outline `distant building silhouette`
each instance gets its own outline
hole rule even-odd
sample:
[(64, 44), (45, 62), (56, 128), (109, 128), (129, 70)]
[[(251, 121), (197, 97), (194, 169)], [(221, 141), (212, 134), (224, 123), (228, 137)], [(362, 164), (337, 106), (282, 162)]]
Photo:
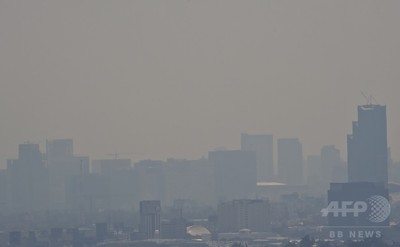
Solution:
[(160, 236), (161, 226), (161, 202), (158, 200), (154, 200), (152, 201), (141, 201), (140, 204), (140, 221), (139, 230), (143, 238), (148, 239), (150, 239), (155, 238)]
[(248, 151), (253, 151), (256, 153), (257, 171), (257, 182), (263, 182), (274, 180), (273, 150), (273, 135), (259, 135), (241, 134), (241, 150)]
[(303, 162), (302, 145), (297, 138), (288, 138), (286, 139), (278, 139), (278, 167), (279, 177), (281, 181), (287, 184), (293, 184), (298, 185), (303, 184), (304, 180)]
[(388, 183), (388, 158), (387, 135), (386, 112), (386, 106), (378, 105), (363, 105), (358, 107), (358, 121), (353, 123), (352, 135), (348, 135), (347, 141), (348, 161), (348, 182), (380, 182), (386, 184)]
[(27, 212), (47, 209), (48, 197), (48, 174), (43, 160), (43, 156), (39, 148), (39, 144), (33, 144), (28, 143), (24, 144), (19, 144), (19, 150), (18, 159), (14, 160), (8, 160), (7, 164), (8, 186), (8, 205), (10, 210), (18, 212)]
[(209, 161), (214, 166), (215, 170), (216, 186), (217, 200), (222, 201), (235, 199), (250, 198), (255, 195), (257, 182), (256, 181), (256, 156), (254, 152), (237, 150), (231, 150), (229, 151), (215, 151), (209, 152)]
[(73, 147), (73, 139), (54, 139), (46, 142), (46, 159), (47, 167), (49, 172), (50, 208), (64, 208), (66, 203), (66, 183), (68, 179), (73, 176), (77, 176), (87, 174), (89, 173), (89, 157), (82, 157), (74, 156)]
[(248, 229), (252, 231), (259, 232), (266, 232), (270, 230), (270, 205), (268, 201), (262, 200), (233, 200), (233, 201), (221, 203), (218, 207), (218, 224), (217, 228), (219, 233), (236, 232), (243, 229)]
[(157, 160), (144, 160), (134, 164), (135, 186), (138, 195), (139, 201), (148, 200), (165, 200), (165, 189), (166, 185), (164, 164), (163, 161)]
[(308, 185), (316, 186), (320, 186), (323, 182), (322, 175), (321, 177), (322, 172), (321, 163), (321, 156), (319, 155), (308, 155), (306, 161), (306, 181)]
[(211, 166), (207, 159), (203, 158), (197, 160), (173, 159), (169, 159), (164, 163), (165, 169), (166, 192), (165, 201), (168, 204), (172, 204), (174, 200), (181, 199), (191, 200), (204, 205), (213, 205), (215, 198), (215, 183), (213, 166)]
[(329, 183), (336, 182), (334, 183), (342, 182), (346, 182), (347, 180), (345, 164), (344, 163), (340, 156), (340, 151), (334, 146), (332, 145), (322, 146), (320, 154), (321, 160), (321, 168), (322, 172), (321, 177), (324, 183), (324, 187), (329, 188)]

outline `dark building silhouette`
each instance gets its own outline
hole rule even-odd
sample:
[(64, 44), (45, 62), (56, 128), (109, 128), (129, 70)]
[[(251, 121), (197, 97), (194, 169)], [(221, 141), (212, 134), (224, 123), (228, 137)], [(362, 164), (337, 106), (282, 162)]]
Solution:
[(13, 231), (9, 233), (9, 245), (14, 246), (20, 246), (22, 242), (22, 235), (20, 231)]
[(329, 183), (336, 182), (334, 183), (343, 182), (347, 182), (346, 175), (346, 171), (344, 163), (340, 156), (340, 152), (334, 145), (328, 145), (321, 148), (320, 156), (321, 158), (321, 168), (322, 172), (321, 176), (323, 183), (324, 181), (324, 186), (329, 187)]
[(39, 149), (39, 144), (33, 144), (28, 143), (24, 144), (19, 144), (19, 150), (18, 159), (14, 160), (7, 160), (7, 185), (8, 189), (7, 193), (8, 197), (8, 206), (11, 211), (24, 212), (34, 211), (47, 209), (48, 197), (48, 173), (44, 163), (43, 156)]
[(256, 173), (256, 157), (254, 152), (235, 150), (233, 151), (215, 151), (209, 152), (209, 161), (214, 166), (215, 170), (216, 186), (217, 200), (222, 201), (236, 199), (246, 199), (255, 196), (257, 180)]
[(161, 221), (161, 238), (166, 239), (185, 239), (186, 237), (186, 232), (187, 222), (184, 218), (180, 217), (182, 218), (175, 218)]
[(281, 181), (287, 184), (291, 184), (298, 185), (303, 184), (304, 180), (303, 162), (302, 145), (297, 138), (288, 138), (286, 139), (278, 139), (278, 167), (279, 177)]
[(319, 155), (308, 155), (306, 161), (306, 181), (308, 185), (317, 186), (319, 186), (324, 183), (321, 175), (322, 173), (321, 162), (321, 156)]
[(273, 135), (259, 135), (241, 134), (241, 150), (248, 151), (253, 151), (256, 153), (257, 171), (257, 182), (263, 182), (274, 180), (273, 150)]
[(96, 238), (97, 242), (102, 242), (108, 238), (108, 226), (106, 222), (102, 222), (100, 223), (96, 223)]
[(213, 205), (215, 198), (215, 187), (214, 170), (206, 158), (202, 158), (198, 160), (174, 159), (168, 159), (165, 163), (164, 161), (165, 171), (166, 190), (165, 203), (171, 205), (176, 200), (181, 199), (193, 201), (203, 205)]
[(380, 182), (386, 184), (388, 183), (388, 158), (387, 135), (386, 112), (386, 106), (378, 105), (363, 105), (358, 107), (358, 121), (352, 123), (352, 134), (347, 136), (348, 162), (348, 182)]
[(77, 176), (84, 175), (89, 173), (89, 157), (74, 156), (73, 147), (73, 139), (54, 139), (46, 142), (46, 161), (49, 174), (49, 198), (50, 202), (49, 207), (52, 209), (61, 209), (66, 207), (66, 182), (73, 176)]
[(165, 200), (165, 184), (166, 186), (164, 165), (163, 161), (155, 160), (144, 160), (134, 164), (135, 186), (137, 194), (139, 201), (150, 200)]
[(161, 226), (161, 202), (158, 200), (155, 200), (151, 201), (141, 201), (140, 204), (140, 219), (139, 230), (143, 238), (146, 239), (158, 238), (160, 236)]
[(270, 230), (270, 205), (268, 201), (262, 200), (233, 200), (233, 201), (221, 203), (218, 207), (218, 232), (222, 233), (225, 232), (237, 232), (242, 229), (249, 229), (255, 232), (266, 232)]

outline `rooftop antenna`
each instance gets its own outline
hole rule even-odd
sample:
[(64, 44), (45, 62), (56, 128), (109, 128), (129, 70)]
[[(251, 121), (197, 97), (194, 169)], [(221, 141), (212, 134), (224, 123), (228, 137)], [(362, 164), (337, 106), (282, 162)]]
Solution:
[(366, 101), (366, 105), (372, 105), (373, 100), (376, 104), (378, 104), (377, 100), (371, 95), (367, 96), (362, 90), (361, 93), (363, 97), (364, 97), (367, 102)]

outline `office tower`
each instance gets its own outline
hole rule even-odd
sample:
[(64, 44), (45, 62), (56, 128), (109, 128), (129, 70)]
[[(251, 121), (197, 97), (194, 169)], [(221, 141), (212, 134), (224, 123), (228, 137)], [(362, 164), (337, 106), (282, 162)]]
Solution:
[(237, 232), (242, 229), (249, 229), (255, 232), (266, 232), (270, 230), (270, 205), (268, 201), (262, 200), (234, 200), (229, 202), (225, 202), (218, 205), (218, 218), (217, 227), (219, 233), (233, 232)]
[(388, 156), (387, 137), (386, 114), (386, 106), (378, 105), (363, 105), (358, 107), (358, 121), (352, 123), (352, 134), (348, 136), (347, 140), (348, 158), (348, 182), (380, 182), (386, 184), (388, 183)]
[(81, 213), (88, 212), (92, 212), (109, 208), (109, 200), (113, 201), (116, 197), (111, 197), (109, 191), (109, 181), (105, 177), (98, 174), (85, 174), (81, 175), (68, 176), (65, 187), (65, 207), (70, 210), (78, 211)]
[(303, 169), (303, 164), (302, 145), (297, 138), (289, 138), (285, 139), (278, 139), (278, 169), (279, 177), (281, 181), (287, 184), (298, 185), (303, 184), (303, 176), (304, 178)]
[(0, 169), (0, 211), (1, 211), (5, 212), (7, 208), (7, 170), (5, 169)]
[(97, 223), (95, 224), (96, 230), (96, 238), (97, 242), (102, 242), (108, 238), (108, 226), (106, 222), (100, 222), (102, 223)]
[(66, 199), (66, 183), (69, 178), (73, 176), (78, 176), (89, 173), (89, 157), (80, 157), (74, 156), (73, 149), (73, 139), (54, 139), (46, 142), (46, 151), (47, 165), (49, 172), (50, 196), (50, 208), (60, 209), (65, 207)]
[(321, 174), (322, 174), (321, 163), (321, 156), (319, 155), (308, 155), (306, 161), (306, 181), (308, 185), (317, 186), (321, 185), (323, 180)]
[(46, 144), (46, 150), (47, 158), (51, 160), (56, 159), (58, 160), (64, 158), (69, 158), (73, 156), (73, 140), (71, 139), (54, 139), (56, 140), (47, 141)]
[(215, 151), (209, 152), (209, 161), (214, 167), (215, 171), (217, 200), (221, 201), (236, 199), (247, 199), (255, 196), (257, 179), (256, 172), (256, 156), (254, 152), (248, 151), (235, 150), (233, 151)]
[(186, 237), (186, 228), (188, 223), (187, 222), (184, 218), (172, 218), (174, 219), (163, 220), (161, 223), (161, 230), (162, 228), (161, 234), (161, 238), (166, 239), (185, 239)]
[(191, 200), (203, 205), (213, 205), (215, 198), (215, 188), (214, 169), (206, 158), (202, 158), (198, 160), (174, 159), (169, 159), (165, 162), (166, 192), (165, 200), (168, 205), (172, 204), (177, 199)]
[(166, 186), (164, 165), (163, 161), (151, 160), (144, 160), (134, 164), (134, 168), (133, 171), (135, 176), (135, 180), (138, 196), (139, 201), (150, 200), (165, 200), (165, 188)]
[(271, 181), (274, 177), (273, 152), (273, 135), (257, 135), (241, 134), (241, 150), (248, 151), (252, 151), (256, 153), (257, 171), (257, 181), (262, 182)]
[(340, 156), (340, 151), (334, 146), (332, 145), (322, 146), (320, 153), (321, 159), (321, 168), (322, 172), (321, 177), (324, 184), (327, 188), (329, 185), (329, 183), (336, 182), (334, 183), (342, 182), (346, 182), (346, 171), (344, 163)]
[(154, 200), (152, 201), (141, 201), (140, 204), (140, 221), (139, 230), (142, 235), (143, 238), (148, 239), (156, 238), (160, 236), (161, 226), (161, 202), (158, 200)]
[(18, 159), (7, 161), (8, 185), (8, 205), (11, 211), (26, 212), (47, 209), (48, 197), (48, 173), (43, 161), (43, 156), (39, 149), (39, 144), (19, 144), (19, 150)]

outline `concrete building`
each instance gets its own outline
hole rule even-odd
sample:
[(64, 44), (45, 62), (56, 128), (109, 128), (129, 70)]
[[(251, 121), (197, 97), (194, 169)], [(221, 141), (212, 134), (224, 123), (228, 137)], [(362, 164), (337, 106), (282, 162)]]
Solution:
[(144, 239), (149, 239), (158, 238), (160, 237), (161, 225), (161, 202), (158, 200), (154, 200), (152, 201), (141, 201), (140, 204), (140, 218), (139, 231), (141, 235)]
[(369, 104), (367, 105), (358, 106), (358, 122), (353, 122), (352, 129), (352, 134), (348, 136), (347, 141), (348, 163), (348, 182), (379, 182), (387, 185), (388, 181), (388, 157), (387, 134), (386, 111), (386, 106)]
[(273, 135), (259, 135), (241, 134), (241, 150), (248, 151), (252, 151), (256, 153), (257, 171), (257, 182), (264, 182), (273, 180), (275, 176), (274, 166), (273, 159)]
[(279, 178), (283, 183), (290, 184), (300, 185), (304, 183), (303, 155), (302, 152), (302, 145), (297, 138), (289, 138), (285, 139), (278, 139), (278, 170)]
[(19, 150), (18, 159), (7, 161), (7, 185), (8, 207), (11, 211), (20, 212), (27, 212), (47, 209), (48, 199), (48, 173), (44, 163), (43, 156), (39, 148), (39, 144), (24, 143), (19, 145)]
[(173, 218), (175, 219), (163, 220), (161, 222), (161, 238), (166, 239), (183, 239), (187, 238), (186, 229), (187, 225), (187, 221), (183, 218)]
[(46, 142), (46, 162), (49, 173), (49, 198), (50, 202), (49, 207), (52, 209), (63, 209), (66, 205), (66, 184), (68, 179), (73, 176), (85, 175), (89, 173), (89, 157), (81, 156), (75, 156), (73, 149), (73, 139), (54, 139)]
[(217, 227), (219, 233), (234, 232), (238, 232), (243, 229), (248, 229), (255, 232), (266, 232), (270, 230), (270, 205), (268, 201), (264, 200), (233, 200), (233, 201), (221, 203), (218, 207), (218, 220)]
[(168, 205), (172, 205), (174, 201), (180, 199), (193, 201), (201, 205), (214, 205), (215, 195), (215, 182), (213, 165), (212, 167), (206, 158), (202, 158), (198, 160), (173, 159), (169, 159), (164, 163), (165, 169), (166, 193), (165, 200)]
[(236, 199), (247, 199), (255, 197), (257, 180), (256, 172), (256, 156), (254, 152), (248, 151), (235, 150), (233, 151), (217, 151), (209, 152), (209, 162), (214, 166), (215, 172), (215, 183), (216, 187), (217, 201), (226, 201)]
[(319, 186), (324, 183), (321, 175), (322, 174), (321, 161), (321, 156), (319, 155), (308, 155), (306, 161), (306, 179), (307, 185), (315, 186)]
[(320, 156), (321, 158), (321, 177), (323, 182), (323, 186), (327, 188), (329, 187), (329, 183), (333, 183), (346, 182), (347, 178), (346, 173), (347, 173), (345, 165), (343, 161), (340, 156), (340, 152), (334, 145), (328, 145), (321, 148)]
[(144, 160), (134, 164), (135, 186), (137, 190), (137, 198), (139, 201), (150, 200), (161, 200), (161, 201), (165, 199), (165, 189), (166, 185), (164, 164), (163, 161), (153, 160)]

